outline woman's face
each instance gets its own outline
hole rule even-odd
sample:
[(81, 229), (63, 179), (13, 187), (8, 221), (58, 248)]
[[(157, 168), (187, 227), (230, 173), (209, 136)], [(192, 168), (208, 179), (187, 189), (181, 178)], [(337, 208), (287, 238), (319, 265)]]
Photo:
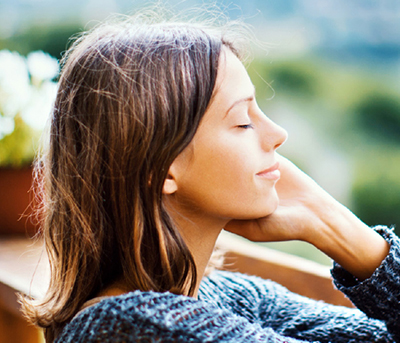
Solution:
[(210, 216), (219, 219), (253, 219), (268, 215), (276, 209), (278, 201), (275, 185), (280, 176), (275, 151), (287, 138), (287, 132), (274, 123), (261, 111), (256, 102), (254, 87), (242, 63), (229, 49), (225, 48), (221, 54), (215, 93), (212, 102), (207, 110), (191, 143), (176, 159), (171, 166), (169, 178), (175, 180), (176, 188), (171, 199), (176, 207), (187, 215), (188, 210), (198, 216)]

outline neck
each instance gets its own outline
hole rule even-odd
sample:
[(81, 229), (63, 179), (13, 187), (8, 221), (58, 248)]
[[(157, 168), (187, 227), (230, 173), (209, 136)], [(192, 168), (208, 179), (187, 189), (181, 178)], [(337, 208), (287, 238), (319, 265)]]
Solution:
[(194, 232), (187, 227), (183, 230), (182, 235), (193, 257), (196, 267), (197, 273), (197, 277), (195, 291), (193, 294), (193, 297), (197, 298), (200, 284), (204, 276), (211, 257), (213, 253), (216, 241), (222, 229), (222, 226), (210, 233), (206, 232), (202, 230), (199, 227), (193, 228), (200, 232), (204, 233), (200, 235), (192, 234)]
[(193, 295), (196, 299), (197, 297), (199, 288), (214, 249), (216, 241), (222, 229), (225, 225), (227, 221), (220, 218), (207, 217), (203, 215), (195, 214), (180, 210), (178, 211), (174, 208), (169, 207), (169, 214), (173, 219), (179, 230), (193, 257), (196, 266), (197, 274), (197, 279), (195, 291)]
[[(208, 217), (203, 214), (195, 214), (191, 211), (182, 209), (177, 210), (176, 206), (168, 206), (168, 212), (174, 221), (178, 228), (193, 257), (196, 266), (197, 276), (196, 286), (193, 294), (193, 298), (197, 298), (199, 288), (214, 249), (216, 241), (222, 229), (228, 221), (220, 218)], [(125, 283), (123, 282), (115, 282), (109, 287), (97, 295), (100, 296), (113, 296), (122, 294), (129, 291)]]

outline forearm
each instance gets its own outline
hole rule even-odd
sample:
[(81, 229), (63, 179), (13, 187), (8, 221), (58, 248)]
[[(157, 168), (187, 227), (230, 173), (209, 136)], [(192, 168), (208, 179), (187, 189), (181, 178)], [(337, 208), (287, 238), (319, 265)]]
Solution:
[(389, 245), (380, 235), (365, 224), (344, 206), (334, 200), (324, 204), (320, 203), (319, 205), (325, 207), (320, 218), (320, 226), (315, 230), (309, 231), (309, 236), (305, 239), (315, 246), (338, 263), (345, 269), (360, 280), (363, 280), (371, 276), (376, 269), (387, 255), (389, 251)]
[(307, 175), (286, 159), (280, 155), (279, 159), (281, 167), (281, 179), (276, 185), (279, 197), (279, 206), (273, 213), (263, 218), (247, 221), (231, 221), (225, 228), (232, 232), (254, 241), (272, 241), (301, 240), (311, 243), (334, 260), (359, 279), (369, 278), (388, 253), (389, 249), (388, 243), (378, 234), (371, 229), (360, 220), (349, 210), (337, 201), (319, 186)]

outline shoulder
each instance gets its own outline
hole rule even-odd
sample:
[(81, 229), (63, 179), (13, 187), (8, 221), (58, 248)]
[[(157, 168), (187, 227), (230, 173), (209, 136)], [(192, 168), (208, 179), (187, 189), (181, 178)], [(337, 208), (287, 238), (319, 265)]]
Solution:
[[(68, 324), (63, 329), (56, 342), (96, 342), (100, 341), (127, 342), (136, 342), (144, 340), (148, 342), (191, 342), (231, 340), (242, 339), (242, 335), (258, 337), (265, 334), (259, 325), (254, 325), (253, 310), (240, 311), (232, 304), (243, 301), (246, 297), (245, 291), (247, 287), (249, 292), (258, 293), (249, 285), (259, 283), (258, 278), (230, 272), (215, 272), (203, 281), (199, 299), (168, 293), (146, 292), (137, 291), (114, 297), (107, 298), (81, 312)], [(224, 330), (219, 330), (221, 323), (224, 323)], [(251, 306), (251, 297), (245, 301)], [(223, 293), (229, 295), (227, 299), (222, 297)], [(239, 295), (239, 300), (236, 294), (238, 288)]]
[(203, 304), (191, 298), (168, 293), (146, 292), (136, 291), (122, 295), (107, 298), (79, 313), (71, 322), (66, 325), (56, 341), (61, 342), (123, 341), (132, 342), (148, 337), (165, 337), (165, 341), (168, 342), (168, 336), (172, 336), (170, 341), (182, 342), (186, 341), (197, 342), (196, 338), (180, 332), (178, 323), (203, 307)]
[(200, 288), (200, 294), (202, 298), (209, 299), (213, 298), (221, 294), (225, 295), (229, 295), (233, 297), (253, 298), (266, 297), (275, 297), (279, 294), (288, 294), (289, 292), (286, 288), (275, 282), (270, 280), (263, 279), (259, 277), (235, 272), (223, 271), (215, 271), (203, 279)]

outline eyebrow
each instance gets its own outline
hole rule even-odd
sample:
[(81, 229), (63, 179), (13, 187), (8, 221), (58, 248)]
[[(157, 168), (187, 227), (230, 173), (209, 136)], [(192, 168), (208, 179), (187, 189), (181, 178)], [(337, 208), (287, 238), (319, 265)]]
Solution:
[(230, 106), (225, 115), (226, 117), (229, 113), (233, 108), (241, 103), (246, 102), (253, 101), (255, 98), (255, 88), (253, 85), (253, 93), (252, 95), (245, 98), (240, 99), (236, 101)]

